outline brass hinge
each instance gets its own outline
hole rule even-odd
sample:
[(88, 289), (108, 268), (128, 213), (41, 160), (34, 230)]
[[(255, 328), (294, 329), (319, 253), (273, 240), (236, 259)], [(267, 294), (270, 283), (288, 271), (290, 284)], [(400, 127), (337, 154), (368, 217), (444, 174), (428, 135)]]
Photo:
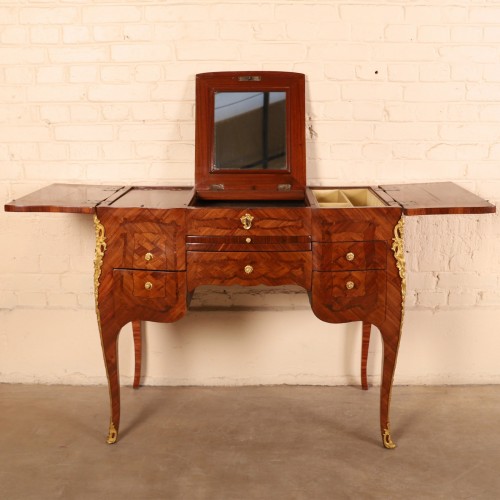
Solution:
[(278, 184), (277, 189), (280, 192), (286, 192), (291, 191), (291, 185), (289, 184)]
[(211, 184), (210, 186), (210, 190), (213, 191), (223, 191), (224, 189), (224, 184)]

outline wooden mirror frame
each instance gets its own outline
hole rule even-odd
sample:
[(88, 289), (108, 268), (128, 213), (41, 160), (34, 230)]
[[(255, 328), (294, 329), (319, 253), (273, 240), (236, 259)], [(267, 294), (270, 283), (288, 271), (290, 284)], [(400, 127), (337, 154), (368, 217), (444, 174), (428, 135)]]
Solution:
[[(268, 199), (304, 199), (306, 179), (305, 130), (305, 76), (299, 73), (287, 72), (247, 71), (245, 72), (224, 72), (204, 73), (196, 75), (196, 117), (195, 140), (195, 185), (197, 197), (204, 199), (261, 200)], [(215, 92), (286, 92), (286, 148), (287, 168), (282, 170), (246, 170), (228, 169), (214, 170), (214, 108)]]

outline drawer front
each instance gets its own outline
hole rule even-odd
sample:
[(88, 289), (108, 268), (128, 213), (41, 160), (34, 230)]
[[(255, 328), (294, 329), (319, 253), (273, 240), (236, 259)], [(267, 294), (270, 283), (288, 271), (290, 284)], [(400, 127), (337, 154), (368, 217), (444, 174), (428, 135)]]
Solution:
[(172, 239), (170, 235), (158, 233), (135, 233), (133, 237), (133, 255), (132, 259), (133, 263), (133, 268), (153, 270), (162, 270), (175, 269), (175, 254), (172, 250)]
[(188, 280), (188, 290), (191, 291), (199, 285), (221, 285), (225, 286), (236, 285), (250, 286), (263, 285), (272, 286), (294, 284), (301, 286), (310, 291), (311, 286), (312, 258), (311, 252), (187, 252)]
[(244, 209), (222, 208), (197, 208), (189, 211), (187, 217), (187, 231), (189, 235), (225, 236), (230, 235), (250, 237), (259, 235), (264, 236), (310, 236), (310, 210), (305, 208), (252, 208)]
[(400, 208), (396, 207), (373, 207), (369, 208), (346, 208), (342, 209), (324, 208), (312, 209), (312, 229), (313, 241), (324, 242), (365, 241), (382, 240), (391, 240), (393, 237), (394, 228), (398, 222), (402, 212)]
[(311, 236), (248, 236), (188, 236), (186, 243), (187, 251), (198, 251), (211, 252), (228, 251), (252, 252), (271, 251), (311, 251)]
[(314, 243), (313, 248), (313, 266), (314, 270), (325, 271), (359, 270), (374, 270), (386, 268), (387, 252), (387, 246), (385, 242), (381, 241), (367, 241), (365, 242), (346, 242), (324, 243)]
[(315, 314), (324, 321), (338, 323), (349, 321), (369, 321), (378, 325), (385, 319), (386, 311), (386, 271), (318, 272), (314, 271), (313, 275), (311, 303)]
[(124, 269), (113, 269), (113, 294), (116, 308), (120, 315), (130, 316), (130, 320), (138, 319), (170, 322), (180, 318), (186, 312), (186, 272), (180, 272), (141, 271)]

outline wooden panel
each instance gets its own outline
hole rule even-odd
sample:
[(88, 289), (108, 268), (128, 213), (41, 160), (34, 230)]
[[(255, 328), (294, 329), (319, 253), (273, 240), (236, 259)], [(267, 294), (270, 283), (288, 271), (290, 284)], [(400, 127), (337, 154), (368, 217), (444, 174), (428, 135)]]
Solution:
[(399, 219), (401, 214), (401, 208), (397, 207), (371, 207), (367, 208), (315, 208), (311, 209), (312, 215), (312, 231), (313, 241), (317, 241), (328, 242), (386, 240), (392, 239), (393, 235), (393, 230)]
[(397, 202), (403, 207), (403, 211), (407, 215), (457, 214), (469, 214), (494, 213), (496, 210), (495, 206), (481, 198), (453, 183), (449, 182), (436, 183), (384, 185), (380, 187)]
[[(310, 236), (310, 210), (306, 208), (245, 208), (241, 209), (221, 208), (197, 208), (188, 210), (187, 221), (187, 235), (228, 236), (232, 235), (249, 237), (260, 236)], [(247, 213), (253, 217), (250, 229), (245, 229), (241, 220)]]
[(311, 238), (307, 236), (219, 236), (213, 237), (209, 236), (188, 236), (186, 246), (188, 251), (267, 251), (311, 251)]
[[(377, 324), (384, 321), (386, 312), (386, 276), (385, 271), (361, 271), (339, 272), (321, 272), (313, 271), (311, 303), (314, 314), (324, 321), (338, 323), (349, 321), (367, 321)], [(348, 283), (353, 283), (353, 289), (348, 288)]]
[[(123, 269), (113, 269), (113, 293), (115, 314), (121, 317), (123, 322), (140, 319), (145, 320), (168, 322), (175, 321), (184, 315), (187, 309), (186, 300), (186, 272), (178, 272), (140, 271)], [(145, 287), (145, 283), (151, 283), (152, 287), (149, 291)]]
[[(132, 209), (98, 208), (98, 217), (104, 225), (108, 244), (108, 250), (106, 256), (112, 268), (127, 268), (176, 271), (185, 269), (185, 235), (184, 224), (185, 209), (151, 210), (138, 208)], [(150, 261), (146, 260), (146, 253), (150, 253), (154, 256)]]
[(114, 208), (138, 208), (163, 210), (173, 208), (184, 208), (188, 206), (194, 195), (194, 190), (189, 187), (133, 187), (125, 194), (111, 203), (106, 203), (102, 205), (112, 206)]
[(387, 247), (386, 242), (380, 241), (366, 241), (364, 242), (341, 242), (328, 244), (324, 243), (314, 243), (313, 248), (313, 268), (316, 270), (326, 271), (359, 270), (386, 269)]
[(117, 186), (87, 185), (74, 184), (53, 184), (11, 202), (5, 205), (5, 211), (16, 212), (55, 212), (93, 214), (95, 211), (95, 207), (105, 200), (110, 199), (115, 199), (121, 194), (125, 192), (128, 188)]
[(303, 287), (309, 290), (311, 286), (312, 258), (311, 252), (187, 252), (188, 292), (200, 285), (222, 285), (226, 286), (235, 285), (251, 286), (262, 285), (273, 286), (295, 284)]

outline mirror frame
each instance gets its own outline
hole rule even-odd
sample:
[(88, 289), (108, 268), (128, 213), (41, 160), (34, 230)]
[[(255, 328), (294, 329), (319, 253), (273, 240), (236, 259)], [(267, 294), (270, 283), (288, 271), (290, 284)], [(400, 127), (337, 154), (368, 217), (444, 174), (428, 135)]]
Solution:
[[(305, 76), (301, 73), (261, 71), (218, 72), (197, 74), (196, 81), (195, 171), (195, 185), (197, 197), (210, 199), (300, 199), (304, 197), (306, 178), (305, 133)], [(251, 171), (234, 169), (213, 169), (214, 161), (214, 109), (215, 93), (224, 92), (286, 92), (286, 146), (287, 168), (282, 170), (260, 169)]]

